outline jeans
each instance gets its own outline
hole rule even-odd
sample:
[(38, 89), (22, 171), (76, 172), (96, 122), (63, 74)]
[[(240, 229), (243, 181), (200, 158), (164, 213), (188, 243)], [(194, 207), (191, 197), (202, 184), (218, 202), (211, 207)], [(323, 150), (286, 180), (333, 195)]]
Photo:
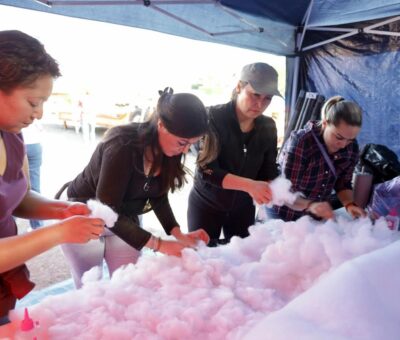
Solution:
[[(31, 188), (34, 191), (40, 193), (40, 170), (42, 163), (42, 146), (39, 142), (34, 144), (27, 144), (26, 146), (29, 165), (29, 172)], [(30, 225), (33, 230), (43, 225), (43, 221), (34, 220), (30, 220)]]

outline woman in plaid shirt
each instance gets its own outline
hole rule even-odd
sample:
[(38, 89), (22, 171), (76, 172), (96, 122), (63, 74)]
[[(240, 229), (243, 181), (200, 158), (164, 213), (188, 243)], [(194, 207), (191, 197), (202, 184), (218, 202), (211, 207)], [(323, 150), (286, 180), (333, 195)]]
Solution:
[(333, 218), (333, 211), (331, 206), (327, 201), (333, 190), (347, 211), (352, 217), (365, 216), (365, 211), (353, 202), (353, 194), (351, 181), (354, 169), (359, 157), (359, 148), (356, 139), (362, 124), (362, 110), (358, 105), (339, 96), (334, 96), (327, 100), (322, 109), (323, 121), (309, 121), (303, 129), (292, 132), (281, 153), (278, 160), (281, 167), (282, 174), (292, 182), (293, 191), (302, 193), (303, 197), (299, 198), (291, 208), (285, 206), (279, 207), (274, 205), (268, 212), (270, 217), (280, 218), (286, 221), (293, 221), (306, 214), (310, 214), (324, 219)]

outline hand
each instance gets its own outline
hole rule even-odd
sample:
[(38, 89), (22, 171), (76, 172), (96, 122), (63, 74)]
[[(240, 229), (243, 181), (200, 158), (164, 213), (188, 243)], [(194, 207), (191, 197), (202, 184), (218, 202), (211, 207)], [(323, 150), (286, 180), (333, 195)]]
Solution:
[(166, 255), (178, 256), (179, 258), (181, 255), (181, 253), (185, 246), (184, 244), (178, 241), (168, 240), (161, 240), (161, 244), (159, 249), (158, 251)]
[(198, 242), (201, 241), (205, 242), (207, 245), (210, 239), (210, 238), (206, 231), (203, 229), (198, 229), (198, 230), (191, 232), (186, 233), (186, 234), (182, 233), (175, 235), (174, 236), (183, 244), (188, 247), (190, 247), (195, 248)]
[(268, 204), (271, 202), (272, 198), (272, 192), (268, 183), (264, 181), (251, 181), (247, 191), (248, 193), (253, 199), (257, 204)]
[(328, 202), (312, 202), (306, 210), (317, 216), (324, 219), (329, 219), (334, 218), (334, 215), (333, 210), (331, 206)]
[(88, 208), (86, 204), (79, 202), (64, 202), (66, 203), (64, 206), (60, 207), (63, 218), (67, 218), (73, 216), (79, 215), (88, 216), (91, 212), (89, 208)]
[(346, 205), (346, 210), (353, 218), (366, 217), (367, 214), (366, 213), (363, 209), (357, 206), (357, 205), (353, 203)]
[(56, 231), (61, 243), (85, 243), (92, 239), (98, 239), (104, 230), (104, 220), (97, 218), (91, 218), (83, 216), (73, 216), (57, 223), (52, 226)]

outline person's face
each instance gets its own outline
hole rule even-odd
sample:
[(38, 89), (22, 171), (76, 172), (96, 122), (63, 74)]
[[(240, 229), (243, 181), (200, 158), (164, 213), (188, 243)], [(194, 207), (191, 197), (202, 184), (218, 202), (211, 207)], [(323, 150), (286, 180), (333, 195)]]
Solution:
[(327, 147), (328, 152), (332, 154), (344, 148), (350, 144), (350, 143), (354, 142), (360, 130), (360, 127), (349, 125), (342, 121), (337, 126), (330, 124), (324, 119), (323, 123), (323, 138)]
[(191, 138), (185, 138), (179, 137), (169, 132), (164, 125), (160, 119), (158, 122), (158, 131), (159, 143), (163, 152), (166, 156), (171, 157), (179, 155), (183, 153), (187, 153), (189, 150), (191, 145), (199, 141), (202, 136)]
[(46, 75), (39, 78), (32, 84), (28, 87), (17, 87), (9, 93), (6, 93), (0, 90), (0, 129), (12, 133), (19, 133), (23, 127), (24, 128), (31, 124), (36, 119), (41, 119), (43, 114), (43, 105), (50, 95), (52, 91), (53, 83), (53, 79), (50, 75)]
[(239, 118), (250, 119), (254, 119), (261, 115), (264, 112), (271, 102), (273, 95), (263, 95), (259, 94), (252, 88), (250, 84), (243, 85), (239, 83), (236, 88), (237, 94), (236, 107)]

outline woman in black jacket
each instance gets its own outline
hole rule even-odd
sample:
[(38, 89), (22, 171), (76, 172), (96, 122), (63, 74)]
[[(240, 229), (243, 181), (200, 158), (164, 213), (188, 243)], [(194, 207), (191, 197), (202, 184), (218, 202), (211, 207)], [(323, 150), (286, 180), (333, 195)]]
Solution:
[[(171, 89), (167, 88), (161, 95), (155, 112), (148, 122), (117, 126), (110, 130), (104, 139), (96, 148), (89, 163), (81, 173), (69, 184), (67, 193), (70, 200), (83, 202), (95, 198), (114, 209), (119, 215), (117, 222), (100, 239), (85, 246), (77, 245), (69, 245), (63, 246), (64, 253), (70, 265), (76, 286), (80, 287), (82, 274), (94, 266), (101, 266), (104, 258), (111, 274), (122, 265), (136, 262), (139, 252), (144, 246), (168, 255), (179, 255), (184, 247), (195, 245), (198, 240), (208, 241), (208, 235), (202, 230), (186, 234), (182, 232), (169, 204), (168, 193), (183, 186), (185, 179), (185, 170), (182, 160), (183, 154), (187, 153), (191, 145), (199, 140), (208, 130), (207, 114), (204, 105), (196, 96), (186, 93), (173, 94)], [(141, 227), (137, 216), (154, 209), (154, 211), (166, 233), (174, 236), (175, 240), (162, 240)]]
[(268, 204), (271, 199), (271, 191), (267, 182), (278, 176), (276, 164), (277, 148), (277, 131), (275, 123), (271, 118), (262, 115), (270, 103), (273, 96), (279, 94), (277, 87), (278, 76), (276, 70), (266, 63), (253, 63), (242, 68), (241, 77), (233, 93), (232, 100), (225, 104), (209, 107), (209, 115), (210, 125), (216, 138), (217, 146), (206, 138), (200, 150), (194, 185), (190, 193), (188, 209), (188, 222), (189, 230), (193, 231), (204, 227), (211, 239), (210, 245), (216, 245), (222, 229), (227, 242), (233, 236), (248, 237), (248, 227), (255, 223), (255, 210), (254, 201), (260, 204)]

